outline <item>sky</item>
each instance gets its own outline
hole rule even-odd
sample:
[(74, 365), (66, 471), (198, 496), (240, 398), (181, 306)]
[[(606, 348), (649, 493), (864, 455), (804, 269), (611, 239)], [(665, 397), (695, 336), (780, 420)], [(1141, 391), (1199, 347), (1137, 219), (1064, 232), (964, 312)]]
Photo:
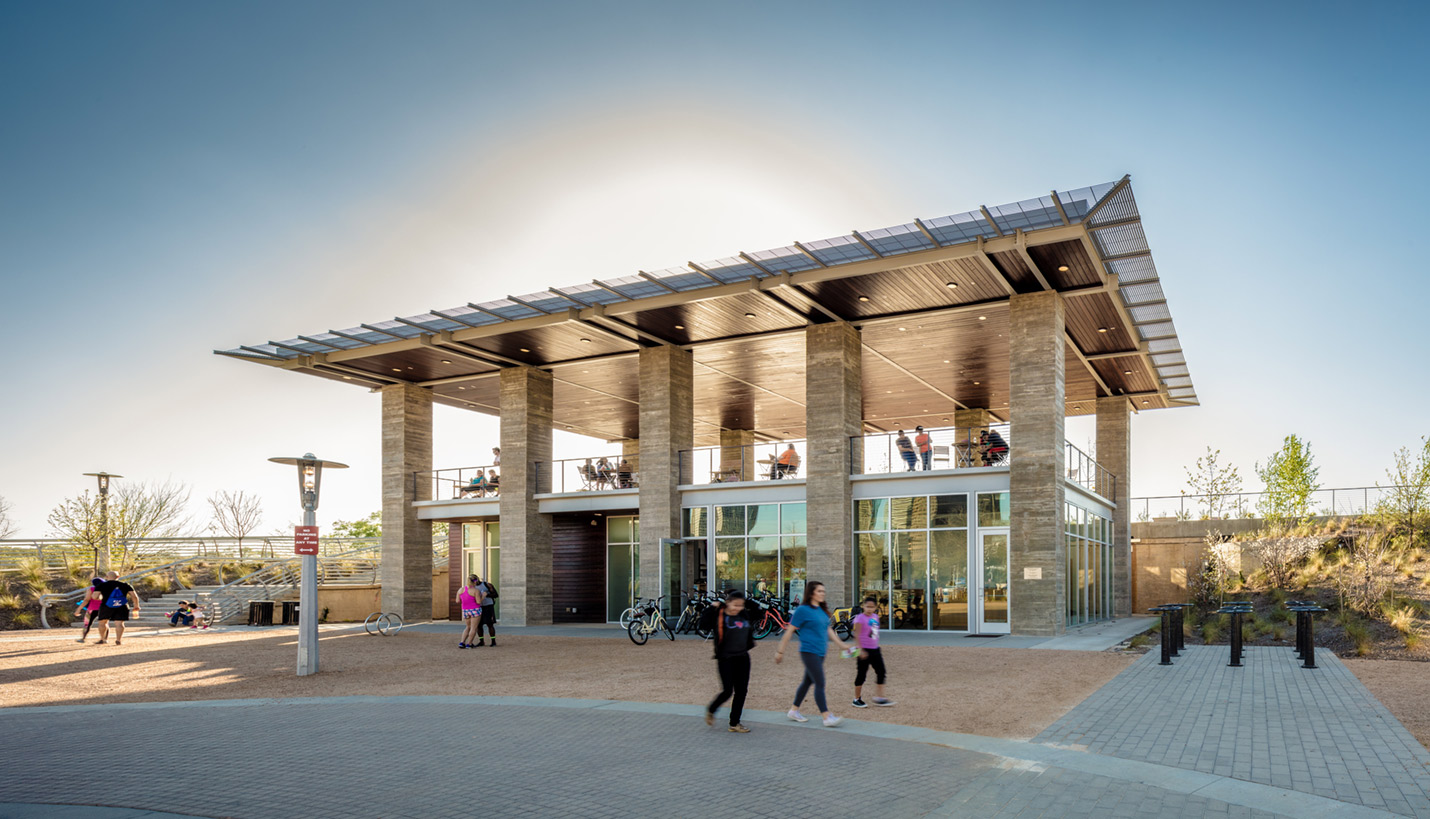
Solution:
[[(361, 389), (214, 356), (223, 349), (525, 292), (943, 215), (1131, 176), (1146, 229), (1202, 407), (1143, 413), (1133, 420), (1132, 495), (1177, 494), (1196, 455), (1216, 447), (1255, 490), (1254, 467), (1294, 432), (1310, 442), (1325, 487), (1382, 484), (1394, 450), (1430, 434), (1426, 320), (1430, 280), (1420, 269), (1427, 199), (1430, 54), (1422, 45), (1427, 13), (1414, 4), (876, 3), (435, 2), (58, 3), (0, 2), (0, 338), (11, 372), (0, 402), (0, 489), (25, 537), (46, 536), (49, 509), (90, 487), (94, 470), (191, 485), (194, 533), (210, 524), (204, 498), (224, 489), (261, 495), (267, 533), (296, 520), (292, 475), (265, 459), (310, 451), (353, 467), (325, 478), (320, 523), (363, 516), (379, 507), (379, 399)], [(479, 464), (498, 436), (495, 419), (437, 406), (434, 465)], [(558, 432), (557, 456), (595, 455), (608, 445)], [(1086, 419), (1069, 422), (1068, 438), (1081, 446), (1094, 434)]]

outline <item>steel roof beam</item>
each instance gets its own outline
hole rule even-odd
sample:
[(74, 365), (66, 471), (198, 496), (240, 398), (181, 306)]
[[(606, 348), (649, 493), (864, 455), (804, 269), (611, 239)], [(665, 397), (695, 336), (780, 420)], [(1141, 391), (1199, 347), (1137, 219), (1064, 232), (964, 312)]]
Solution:
[(1051, 197), (1064, 225), (1068, 225), (1072, 224), (1061, 202), (1057, 191), (1055, 189), (1051, 191)]
[(975, 244), (976, 253), (972, 256), (1003, 288), (1009, 296), (1014, 295), (1016, 291), (1007, 277), (993, 262), (985, 248), (985, 241), (983, 237), (978, 237)]
[(1028, 252), (1025, 232), (1020, 229), (1015, 232), (1016, 247), (1017, 251), (1044, 291), (1053, 289), (1035, 261)]

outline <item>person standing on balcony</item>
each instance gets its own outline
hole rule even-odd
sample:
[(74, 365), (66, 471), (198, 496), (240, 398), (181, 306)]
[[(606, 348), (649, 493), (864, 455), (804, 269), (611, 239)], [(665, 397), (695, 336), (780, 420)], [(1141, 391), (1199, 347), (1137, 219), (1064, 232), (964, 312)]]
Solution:
[(915, 471), (916, 467), (916, 459), (913, 444), (906, 434), (904, 430), (900, 429), (897, 434), (896, 442), (896, 446), (907, 467), (906, 471)]
[(787, 445), (787, 449), (780, 454), (777, 461), (774, 477), (780, 479), (788, 475), (792, 475), (796, 474), (800, 465), (800, 457), (796, 451), (793, 443)]
[(493, 466), (500, 466), (501, 460), (501, 452), (500, 447), (492, 447), (493, 461)]
[(923, 471), (929, 471), (931, 467), (932, 446), (931, 437), (924, 429), (921, 425), (916, 426), (916, 435), (914, 440), (922, 465)]

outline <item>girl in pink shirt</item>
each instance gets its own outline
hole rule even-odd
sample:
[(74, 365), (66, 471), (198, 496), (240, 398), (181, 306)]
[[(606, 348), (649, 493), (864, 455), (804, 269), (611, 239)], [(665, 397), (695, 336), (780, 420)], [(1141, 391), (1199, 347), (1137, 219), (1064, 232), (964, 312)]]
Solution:
[(874, 668), (876, 675), (876, 696), (872, 698), (872, 704), (878, 706), (893, 706), (895, 702), (884, 697), (884, 687), (886, 672), (880, 649), (879, 638), (880, 619), (877, 599), (871, 596), (865, 599), (862, 605), (862, 612), (853, 619), (853, 623), (859, 647), (855, 685), (855, 697), (852, 703), (854, 707), (863, 708), (869, 705), (862, 698), (862, 688), (870, 666)]
[(479, 626), (485, 594), (477, 576), (472, 574), (468, 579), (468, 583), (463, 585), (459, 590), (457, 598), (461, 608), (464, 625), (464, 633), (458, 647), (464, 649), (474, 646), (473, 642)]
[(75, 641), (82, 644), (86, 639), (101, 604), (100, 597), (95, 588), (95, 584), (101, 582), (101, 578), (96, 577), (92, 581), (84, 596), (81, 600), (76, 611), (76, 617), (84, 616), (82, 636)]

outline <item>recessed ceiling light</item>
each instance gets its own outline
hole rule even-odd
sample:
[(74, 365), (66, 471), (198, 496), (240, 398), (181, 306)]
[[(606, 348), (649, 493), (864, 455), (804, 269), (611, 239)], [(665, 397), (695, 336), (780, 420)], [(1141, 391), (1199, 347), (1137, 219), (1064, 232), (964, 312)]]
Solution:
[(1059, 265), (1056, 269), (1060, 272), (1069, 272), (1069, 266), (1065, 265)]
[(868, 302), (869, 298), (866, 296), (859, 296), (857, 301), (864, 302)]
[(521, 352), (525, 353), (529, 353), (531, 352), (529, 348), (519, 348)]
[(591, 339), (589, 338), (582, 338), (581, 337), (580, 342), (585, 343), (591, 343)]
[(756, 314), (752, 312), (747, 312), (743, 315), (747, 318), (755, 318)]
[(944, 422), (948, 422), (951, 420), (948, 418), (942, 418), (942, 421)]
[(399, 373), (403, 371), (399, 368), (392, 368), (392, 371)]
[(675, 326), (674, 324), (674, 329), (681, 330), (685, 329), (685, 326), (680, 324), (676, 324)]
[(1107, 333), (1109, 328), (1105, 327), (1099, 327), (1098, 330), (1099, 333)]
[(986, 320), (986, 316), (979, 316), (978, 319), (980, 321), (984, 321)]
[(352, 376), (342, 376), (343, 380), (352, 380)]
[(464, 386), (460, 386), (456, 389), (461, 390), (466, 390), (466, 387)]
[(1080, 406), (1075, 405), (1074, 408), (1074, 410), (1080, 410)]
[(886, 394), (891, 394), (892, 392), (892, 390), (886, 390)]
[(944, 365), (945, 364), (949, 364), (950, 362), (950, 360), (943, 360)]
[(956, 289), (959, 285), (955, 282), (950, 281), (945, 284), (948, 289)]
[(441, 363), (446, 364), (452, 364), (452, 361), (447, 359), (443, 359), (442, 358)]
[(904, 332), (908, 329), (905, 327), (900, 327), (899, 326), (898, 331), (903, 332)]
[(979, 381), (974, 381), (973, 384), (975, 385), (979, 385), (982, 383)]
[(1130, 370), (1125, 370), (1123, 375), (1132, 375), (1132, 371)]
[(1148, 405), (1149, 403), (1149, 401), (1144, 399), (1142, 402), (1143, 405)]

